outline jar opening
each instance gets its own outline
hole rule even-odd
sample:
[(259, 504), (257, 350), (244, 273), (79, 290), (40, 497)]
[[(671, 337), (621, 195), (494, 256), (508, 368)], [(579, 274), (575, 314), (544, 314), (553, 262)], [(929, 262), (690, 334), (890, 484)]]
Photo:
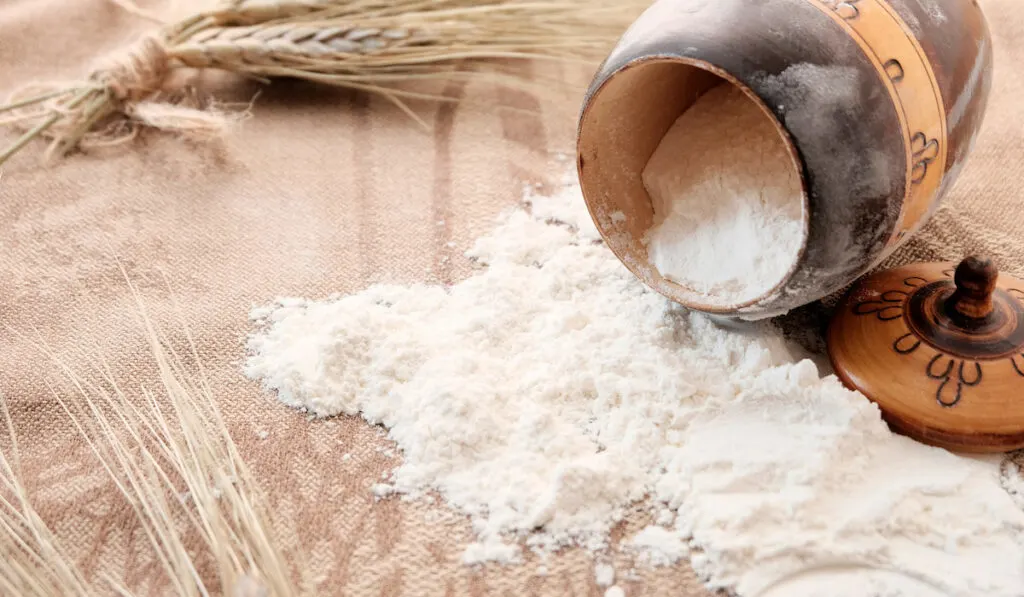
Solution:
[(631, 271), (652, 288), (689, 307), (715, 313), (730, 313), (773, 296), (790, 278), (803, 254), (807, 236), (807, 199), (799, 160), (789, 135), (764, 103), (751, 90), (710, 65), (682, 58), (652, 58), (630, 63), (611, 76), (591, 97), (581, 118), (578, 145), (578, 162), (581, 184), (591, 215), (610, 248)]

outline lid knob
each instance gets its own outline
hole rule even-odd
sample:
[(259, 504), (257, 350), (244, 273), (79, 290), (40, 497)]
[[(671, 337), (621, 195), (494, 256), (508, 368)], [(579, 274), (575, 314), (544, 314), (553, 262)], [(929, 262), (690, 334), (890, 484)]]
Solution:
[(990, 258), (981, 256), (969, 256), (962, 261), (955, 270), (954, 279), (956, 290), (950, 298), (948, 304), (956, 313), (964, 317), (975, 319), (987, 317), (993, 311), (992, 297), (998, 277), (998, 270)]

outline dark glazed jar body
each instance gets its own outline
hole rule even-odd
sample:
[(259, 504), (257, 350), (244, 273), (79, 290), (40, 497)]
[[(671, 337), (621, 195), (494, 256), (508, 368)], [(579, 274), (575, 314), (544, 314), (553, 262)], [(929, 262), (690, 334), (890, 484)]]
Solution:
[[(578, 130), (578, 171), (587, 205), (607, 244), (632, 272), (657, 291), (687, 306), (713, 313), (750, 317), (769, 317), (821, 298), (849, 284), (887, 256), (924, 224), (950, 189), (967, 158), (982, 122), (991, 84), (992, 46), (985, 20), (975, 0), (658, 0), (634, 23), (599, 70), (586, 95)], [(671, 124), (708, 89), (724, 82), (740, 87), (775, 122), (801, 176), (804, 190), (804, 246), (784, 282), (750, 303), (730, 305), (708, 304), (698, 293), (663, 278), (649, 262), (642, 238), (653, 223), (653, 208), (639, 175)]]

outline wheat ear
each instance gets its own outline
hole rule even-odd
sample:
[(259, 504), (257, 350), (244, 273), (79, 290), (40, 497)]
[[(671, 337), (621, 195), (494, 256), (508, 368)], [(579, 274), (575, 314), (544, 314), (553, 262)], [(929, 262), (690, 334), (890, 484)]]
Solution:
[[(418, 118), (402, 99), (442, 99), (439, 95), (406, 88), (411, 81), (494, 76), (485, 68), (456, 68), (467, 61), (543, 59), (593, 63), (647, 4), (647, 0), (283, 0), (241, 0), (218, 10), (199, 14), (164, 29), (94, 71), (84, 83), (55, 89), (36, 85), (15, 95), (6, 106), (0, 106), (0, 123), (27, 125), (29, 130), (0, 156), (0, 165), (38, 135), (53, 139), (47, 154), (58, 157), (78, 147), (123, 142), (132, 138), (140, 125), (202, 136), (216, 135), (237, 120), (225, 113), (200, 114), (201, 108), (168, 104), (153, 108), (160, 87), (171, 70), (181, 67), (221, 69), (260, 79), (288, 77), (382, 94), (414, 118)], [(115, 128), (105, 128), (113, 115)]]

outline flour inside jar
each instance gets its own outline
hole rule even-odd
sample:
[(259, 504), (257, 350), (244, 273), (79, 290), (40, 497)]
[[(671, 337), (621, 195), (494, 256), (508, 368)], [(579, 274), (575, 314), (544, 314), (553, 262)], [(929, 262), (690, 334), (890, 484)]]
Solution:
[(805, 232), (803, 217), (804, 198), (800, 177), (779, 130), (766, 113), (737, 87), (723, 83), (705, 94), (672, 124), (645, 167), (642, 178), (654, 206), (654, 224), (645, 237), (650, 261), (664, 277), (700, 295), (702, 302), (716, 306), (744, 305), (766, 295), (787, 278), (799, 255)]

